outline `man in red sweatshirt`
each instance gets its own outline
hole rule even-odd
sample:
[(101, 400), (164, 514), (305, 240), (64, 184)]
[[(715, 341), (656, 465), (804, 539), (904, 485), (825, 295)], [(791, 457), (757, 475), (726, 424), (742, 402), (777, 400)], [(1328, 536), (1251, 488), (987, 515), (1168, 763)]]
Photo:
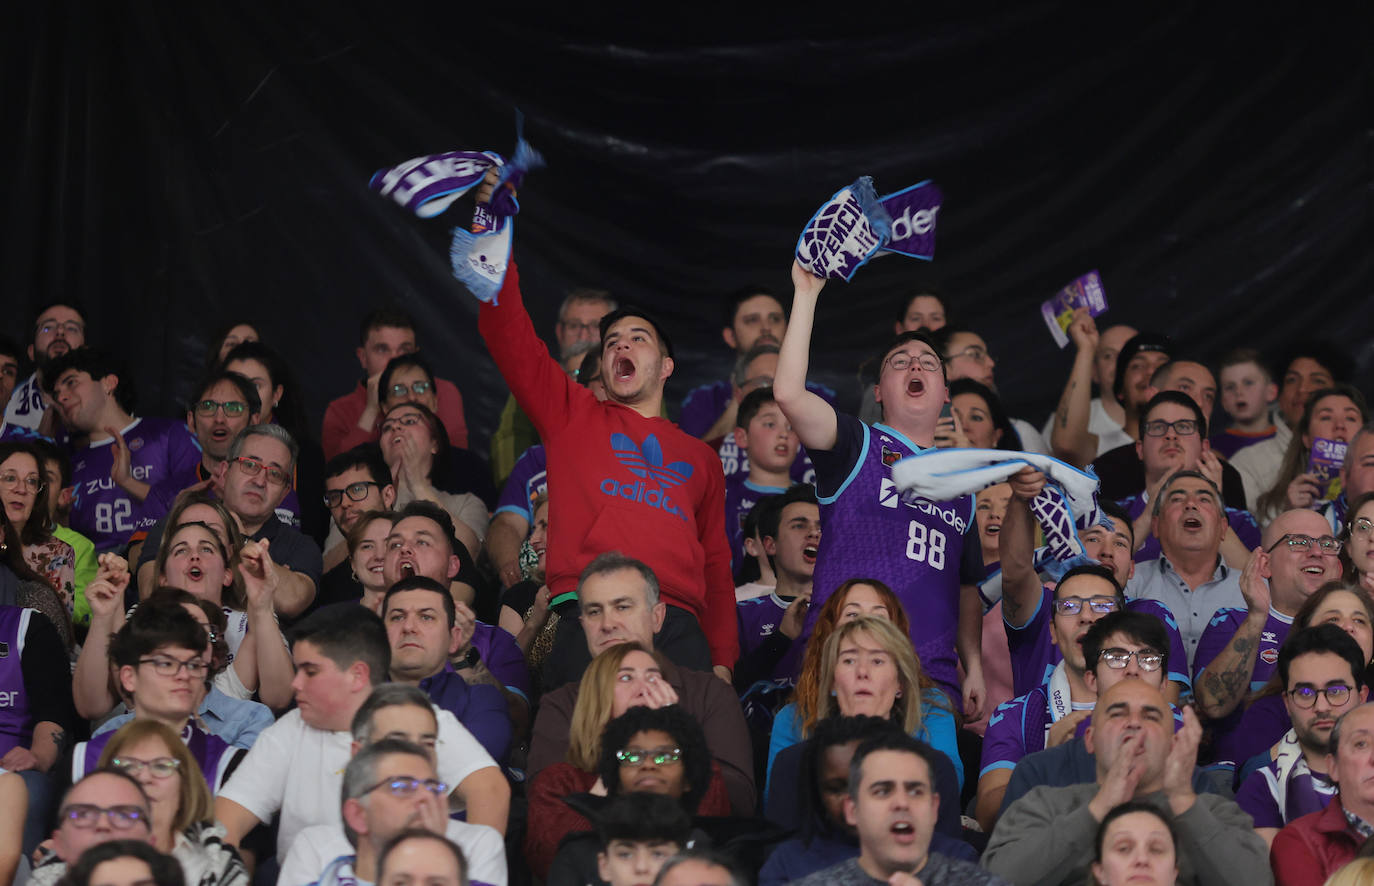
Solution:
[[(681, 665), (713, 668), (727, 682), (738, 653), (734, 590), (724, 520), (724, 483), (720, 460), (712, 449), (660, 416), (665, 382), (674, 369), (671, 344), (659, 325), (639, 309), (626, 306), (601, 320), (601, 377), (609, 397), (603, 403), (564, 372), (538, 337), (522, 301), (515, 262), (511, 263), (497, 301), (481, 306), (479, 329), (517, 402), (533, 422), (546, 448), (550, 510), (546, 576), (553, 606), (575, 595), (579, 573), (599, 554), (614, 550), (646, 563), (657, 576), (668, 613), (655, 645)], [(701, 661), (691, 651), (698, 630), (704, 633), (710, 661)], [(585, 647), (579, 630), (571, 641)]]

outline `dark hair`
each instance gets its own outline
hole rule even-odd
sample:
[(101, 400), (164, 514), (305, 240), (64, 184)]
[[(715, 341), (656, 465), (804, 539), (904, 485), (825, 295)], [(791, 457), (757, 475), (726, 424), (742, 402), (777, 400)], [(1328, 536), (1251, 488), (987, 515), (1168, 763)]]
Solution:
[(866, 757), (873, 753), (881, 751), (895, 751), (913, 754), (921, 758), (927, 766), (930, 790), (934, 794), (936, 766), (934, 751), (929, 745), (906, 734), (899, 728), (875, 735), (863, 741), (856, 749), (850, 764), (848, 790), (850, 797), (857, 800), (862, 779), (862, 766)]
[(229, 382), (235, 386), (246, 403), (250, 417), (256, 417), (261, 410), (262, 404), (261, 399), (253, 383), (241, 373), (233, 372), (217, 367), (203, 377), (196, 389), (196, 399), (187, 404), (187, 412), (194, 412), (198, 401), (213, 387), (222, 382)]
[(1126, 815), (1141, 812), (1150, 814), (1163, 823), (1170, 836), (1171, 844), (1175, 849), (1177, 860), (1177, 831), (1171, 817), (1165, 814), (1161, 809), (1149, 802), (1140, 800), (1130, 800), (1114, 807), (1105, 815), (1097, 830), (1095, 840), (1095, 861), (1101, 863), (1103, 856), (1103, 851), (1107, 830), (1114, 821)]
[(42, 438), (35, 438), (27, 442), (37, 451), (41, 453), (43, 462), (53, 461), (57, 463), (61, 479), (62, 488), (66, 488), (72, 485), (73, 467), (70, 456), (64, 449), (48, 439)]
[(584, 354), (576, 373), (576, 381), (584, 387), (590, 387), (591, 383), (599, 378), (599, 374), (602, 356), (600, 348), (594, 347)]
[(1363, 653), (1358, 644), (1345, 630), (1334, 624), (1322, 624), (1301, 629), (1289, 634), (1280, 649), (1277, 666), (1279, 680), (1284, 691), (1287, 691), (1291, 665), (1293, 660), (1304, 655), (1316, 653), (1326, 653), (1338, 655), (1350, 665), (1354, 681), (1354, 690), (1365, 686)]
[(353, 717), (350, 726), (351, 736), (363, 746), (372, 743), (371, 727), (373, 718), (379, 710), (390, 707), (409, 706), (421, 708), (434, 714), (434, 706), (430, 698), (415, 685), (388, 682), (375, 686)]
[(300, 390), (288, 365), (273, 349), (259, 341), (246, 341), (237, 345), (226, 354), (218, 367), (227, 368), (230, 363), (239, 360), (254, 360), (260, 363), (267, 369), (271, 387), (282, 387), (282, 397), (273, 409), (269, 409), (266, 403), (262, 404), (262, 411), (271, 411), (273, 423), (283, 426), (297, 442), (310, 439), (308, 432)]
[(387, 861), (391, 854), (401, 843), (414, 839), (424, 839), (440, 844), (451, 854), (459, 870), (461, 886), (468, 886), (469, 882), (468, 863), (462, 849), (442, 834), (418, 828), (409, 828), (399, 833), (387, 842), (378, 854), (376, 865), (376, 883), (382, 883)]
[(787, 314), (787, 307), (775, 292), (767, 287), (750, 283), (727, 292), (722, 301), (722, 319), (724, 328), (732, 328), (740, 307), (746, 301), (757, 296), (765, 296), (771, 298), (782, 307), (785, 319)]
[(647, 731), (662, 731), (671, 737), (681, 752), (686, 786), (681, 801), (688, 812), (695, 812), (710, 783), (713, 758), (700, 724), (677, 704), (660, 708), (632, 707), (622, 715), (609, 721), (603, 731), (598, 771), (610, 797), (621, 793), (621, 765), (616, 755), (637, 734)]
[(454, 521), (445, 508), (436, 503), (425, 500), (416, 500), (409, 503), (392, 515), (392, 527), (394, 527), (403, 520), (414, 517), (427, 519), (437, 524), (440, 530), (440, 535), (449, 546), (449, 556), (453, 556), (459, 549), (460, 545), (456, 538)]
[(408, 330), (415, 334), (416, 330), (413, 319), (410, 315), (396, 307), (387, 306), (368, 312), (361, 320), (359, 330), (359, 347), (365, 346), (371, 330), (383, 328), (395, 328)]
[(738, 408), (736, 427), (748, 430), (749, 425), (766, 404), (777, 403), (771, 385), (750, 391), (741, 401)]
[(1168, 476), (1157, 496), (1151, 504), (1151, 512), (1153, 516), (1157, 516), (1161, 513), (1166, 497), (1165, 493), (1180, 480), (1187, 479), (1199, 479), (1204, 481), (1214, 494), (1219, 508), (1224, 508), (1224, 501), (1221, 491), (1211, 479), (1199, 471), (1191, 470), (1180, 470)]
[(447, 620), (448, 627), (452, 629), (456, 622), (456, 607), (452, 596), (448, 588), (433, 579), (419, 575), (411, 575), (401, 579), (391, 586), (384, 594), (382, 608), (382, 613), (384, 620), (391, 599), (398, 593), (416, 590), (432, 591), (440, 597)]
[(410, 352), (397, 355), (390, 360), (379, 376), (378, 389), (378, 397), (383, 404), (387, 401), (390, 391), (390, 380), (394, 373), (404, 368), (411, 367), (421, 370), (426, 376), (437, 398), (437, 388), (433, 388), (436, 378), (431, 365), (419, 352)]
[(257, 334), (261, 335), (258, 322), (250, 319), (240, 317), (229, 320), (217, 327), (212, 336), (206, 353), (205, 366), (207, 370), (214, 370), (220, 363), (219, 355), (230, 332), (238, 326), (248, 326)]
[(757, 343), (743, 354), (736, 358), (730, 377), (736, 387), (742, 387), (749, 381), (748, 370), (749, 365), (761, 356), (780, 354), (780, 349), (778, 345), (770, 343)]
[(15, 340), (6, 335), (0, 335), (0, 356), (9, 356), (19, 363), (21, 369), (26, 360), (26, 356), (23, 350)]
[(365, 607), (353, 605), (342, 605), (318, 609), (291, 630), (292, 646), (302, 641), (309, 642), (341, 670), (345, 670), (360, 661), (369, 668), (369, 681), (374, 687), (389, 680), (390, 648), (386, 630), (380, 618)]
[(1117, 501), (1103, 496), (1098, 502), (1098, 508), (1101, 513), (1115, 521), (1124, 524), (1127, 533), (1134, 546), (1134, 527), (1133, 520), (1125, 509)]
[(1274, 381), (1282, 387), (1289, 368), (1298, 360), (1304, 358), (1312, 360), (1328, 371), (1335, 382), (1347, 382), (1354, 376), (1355, 364), (1347, 352), (1333, 343), (1325, 340), (1312, 339), (1293, 342), (1279, 352), (1271, 366), (1271, 375)]
[(881, 351), (875, 352), (867, 363), (870, 367), (868, 374), (868, 380), (875, 384), (880, 380), (884, 363), (889, 354), (896, 349), (912, 341), (917, 341), (925, 344), (930, 347), (941, 363), (942, 377), (948, 384), (947, 368), (945, 364), (943, 348), (937, 346), (934, 336), (939, 333), (931, 333), (923, 331), (906, 331), (894, 337)]
[(1082, 641), (1087, 669), (1095, 673), (1107, 638), (1113, 634), (1121, 634), (1138, 643), (1160, 653), (1162, 657), (1161, 668), (1166, 679), (1168, 675), (1170, 644), (1168, 633), (1163, 622), (1156, 616), (1146, 613), (1123, 609), (1107, 614), (1090, 626)]
[(447, 430), (439, 416), (421, 403), (409, 401), (401, 401), (394, 404), (384, 412), (381, 420), (383, 424), (395, 411), (402, 409), (413, 409), (418, 413), (429, 429), (435, 449), (431, 462), (430, 475), (428, 479), (436, 486), (442, 489), (447, 485), (447, 476), (450, 459), (450, 444)]
[(679, 802), (667, 796), (643, 792), (628, 792), (612, 798), (596, 817), (594, 823), (602, 851), (606, 850), (612, 840), (639, 842), (671, 842), (682, 848), (688, 844), (693, 827), (691, 817)]
[(46, 540), (52, 536), (54, 527), (46, 499), (47, 487), (43, 452), (29, 441), (21, 440), (9, 440), (0, 442), (0, 465), (15, 455), (28, 455), (36, 461), (39, 487), (35, 494), (30, 515), (21, 534), (21, 541), (26, 545), (39, 543)]
[(213, 660), (210, 673), (216, 674), (228, 664), (227, 627), (227, 617), (223, 608), (209, 600), (194, 595), (182, 589), (159, 585), (150, 593), (140, 605), (179, 606), (193, 605), (204, 613), (211, 628), (211, 643)]
[(1254, 348), (1242, 347), (1233, 349), (1225, 353), (1217, 365), (1218, 376), (1224, 369), (1247, 364), (1254, 364), (1263, 372), (1267, 381), (1272, 382), (1273, 378), (1269, 364), (1265, 361), (1260, 351)]
[(617, 309), (603, 316), (599, 324), (599, 336), (602, 342), (601, 350), (604, 354), (606, 337), (612, 325), (627, 317), (634, 317), (642, 319), (652, 327), (658, 340), (659, 348), (662, 355), (671, 359), (674, 355), (673, 346), (661, 323), (651, 314), (632, 304)]
[(895, 317), (896, 324), (905, 324), (906, 315), (915, 299), (922, 297), (928, 297), (936, 299), (946, 313), (946, 324), (949, 322), (946, 300), (942, 287), (936, 284), (932, 284), (919, 287), (902, 297), (898, 304), (898, 310)]
[(694, 846), (686, 849), (664, 862), (655, 878), (653, 886), (660, 886), (668, 873), (675, 867), (686, 862), (697, 861), (710, 867), (721, 868), (727, 872), (731, 881), (731, 886), (748, 886), (751, 882), (734, 858), (730, 855), (716, 849)]
[(1114, 574), (1108, 567), (1093, 563), (1089, 563), (1077, 566), (1069, 570), (1059, 579), (1054, 592), (1054, 598), (1057, 599), (1059, 590), (1070, 580), (1082, 576), (1091, 576), (1108, 581), (1113, 588), (1115, 596), (1124, 600), (1124, 591), (1116, 579)]
[(90, 846), (67, 870), (59, 882), (59, 886), (88, 886), (96, 868), (103, 863), (122, 858), (136, 858), (146, 863), (156, 886), (185, 886), (185, 878), (180, 862), (172, 856), (161, 853), (147, 842), (131, 839), (117, 839)]
[(1198, 425), (1198, 433), (1204, 441), (1207, 436), (1207, 419), (1200, 405), (1189, 395), (1178, 391), (1166, 390), (1158, 393), (1150, 399), (1140, 413), (1140, 422), (1142, 439), (1144, 434), (1144, 426), (1149, 415), (1158, 407), (1167, 403), (1172, 403), (1191, 410), (1194, 414)]
[(1272, 486), (1260, 494), (1256, 502), (1255, 513), (1262, 518), (1270, 514), (1276, 515), (1287, 509), (1286, 498), (1288, 487), (1297, 476), (1307, 470), (1307, 464), (1310, 454), (1309, 447), (1303, 440), (1314, 417), (1318, 403), (1329, 397), (1338, 396), (1349, 399), (1359, 411), (1361, 426), (1370, 421), (1370, 414), (1367, 402), (1361, 391), (1352, 385), (1340, 381), (1331, 386), (1314, 391), (1306, 401), (1298, 426), (1293, 429), (1293, 433), (1281, 461)]
[(377, 443), (364, 443), (336, 455), (324, 465), (324, 479), (328, 480), (341, 475), (352, 469), (361, 468), (366, 470), (373, 481), (381, 488), (394, 484), (391, 472)]
[(807, 739), (802, 751), (797, 780), (802, 784), (802, 838), (809, 845), (825, 828), (823, 799), (820, 781), (822, 760), (831, 748), (854, 742), (863, 742), (878, 736), (893, 733), (901, 734), (901, 727), (890, 719), (871, 716), (832, 716), (819, 721), (811, 738)]
[(970, 378), (961, 378), (948, 383), (948, 393), (951, 399), (961, 394), (972, 394), (981, 398), (985, 403), (990, 419), (996, 428), (1002, 432), (995, 447), (1000, 450), (1020, 451), (1023, 447), (1019, 434), (1012, 423), (997, 393), (982, 383)]
[(45, 369), (42, 376), (42, 388), (49, 396), (56, 399), (56, 385), (59, 378), (70, 369), (87, 373), (95, 382), (111, 374), (117, 378), (117, 384), (112, 395), (123, 410), (132, 413), (136, 404), (136, 396), (132, 378), (122, 361), (113, 355), (90, 347), (82, 347), (69, 351), (56, 357)]
[(768, 509), (760, 514), (757, 524), (760, 538), (767, 537), (776, 538), (780, 530), (782, 514), (787, 506), (795, 503), (818, 504), (815, 487), (810, 484), (795, 483), (782, 493), (767, 498), (771, 499)]
[[(68, 297), (47, 300), (43, 302), (31, 313), (29, 327), (30, 336), (28, 340), (29, 345), (35, 344), (38, 326), (39, 322), (48, 311), (56, 307), (67, 307), (78, 315), (84, 327), (87, 322), (88, 315), (85, 308), (78, 300)], [(34, 357), (38, 357), (37, 352)]]
[(126, 666), (137, 667), (142, 658), (163, 647), (171, 646), (194, 651), (198, 654), (210, 644), (205, 628), (178, 603), (161, 604), (144, 601), (136, 609), (122, 628), (111, 637), (108, 654), (110, 662), (117, 668)]
[(1122, 399), (1125, 370), (1134, 357), (1143, 351), (1156, 351), (1164, 353), (1171, 362), (1175, 352), (1175, 346), (1172, 340), (1166, 335), (1150, 332), (1141, 332), (1127, 341), (1118, 354), (1112, 388), (1113, 396), (1119, 403)]

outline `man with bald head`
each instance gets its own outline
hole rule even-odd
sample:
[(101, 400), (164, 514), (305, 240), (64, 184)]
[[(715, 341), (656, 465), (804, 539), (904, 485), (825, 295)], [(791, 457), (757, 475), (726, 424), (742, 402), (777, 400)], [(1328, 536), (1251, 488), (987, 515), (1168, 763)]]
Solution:
[(1286, 726), (1278, 696), (1259, 700), (1242, 710), (1243, 699), (1269, 682), (1296, 612), (1317, 588), (1341, 577), (1340, 544), (1321, 515), (1309, 510), (1290, 510), (1277, 517), (1265, 530), (1261, 546), (1253, 552), (1241, 575), (1240, 586), (1246, 605), (1218, 610), (1204, 631), (1193, 659), (1195, 700), (1201, 715), (1212, 723), (1214, 760), (1241, 764), (1280, 738)]
[(1265, 842), (1254, 832), (1251, 820), (1234, 802), (1214, 794), (1196, 794), (1192, 780), (1202, 728), (1191, 708), (1184, 711), (1184, 727), (1175, 734), (1170, 707), (1159, 690), (1143, 681), (1127, 679), (1100, 694), (1085, 741), (1096, 757), (1097, 777), (1094, 783), (1064, 787), (1038, 787), (1009, 807), (991, 836), (981, 865), (1015, 883), (1055, 883), (1084, 882), (1094, 855), (1095, 835), (1102, 819), (1116, 806), (1132, 800), (1150, 803), (1171, 819), (1175, 828), (1179, 884), (1267, 883), (1270, 876)]

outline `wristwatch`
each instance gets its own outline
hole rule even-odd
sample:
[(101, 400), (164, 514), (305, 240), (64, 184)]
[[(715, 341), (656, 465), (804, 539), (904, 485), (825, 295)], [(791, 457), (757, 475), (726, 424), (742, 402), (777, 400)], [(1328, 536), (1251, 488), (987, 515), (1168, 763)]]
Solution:
[(479, 650), (474, 646), (469, 646), (469, 649), (463, 657), (453, 662), (454, 668), (458, 670), (466, 669), (474, 667), (480, 662), (481, 658)]

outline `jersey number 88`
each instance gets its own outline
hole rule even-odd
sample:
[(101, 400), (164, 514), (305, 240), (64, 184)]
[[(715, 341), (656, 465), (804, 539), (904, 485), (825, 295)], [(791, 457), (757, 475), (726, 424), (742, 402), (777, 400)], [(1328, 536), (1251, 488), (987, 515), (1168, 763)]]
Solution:
[(914, 520), (910, 524), (906, 555), (910, 560), (926, 563), (935, 569), (942, 569), (945, 564), (945, 555), (947, 539), (944, 533), (937, 529), (928, 528), (924, 523)]

